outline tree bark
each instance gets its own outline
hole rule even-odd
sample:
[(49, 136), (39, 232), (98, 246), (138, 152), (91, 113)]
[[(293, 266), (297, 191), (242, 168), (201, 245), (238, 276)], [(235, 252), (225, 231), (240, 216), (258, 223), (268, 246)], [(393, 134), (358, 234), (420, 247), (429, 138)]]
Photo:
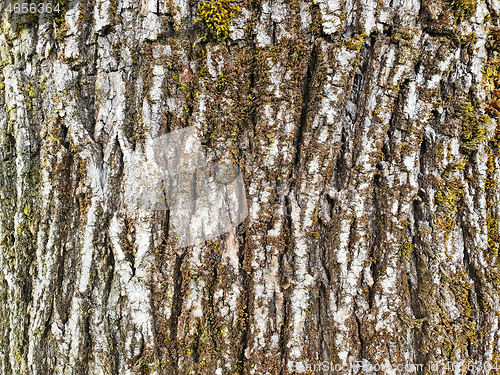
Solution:
[[(355, 373), (412, 365), (421, 374), (454, 363), (494, 364), (499, 358), (500, 277), (499, 244), (500, 163), (499, 93), (500, 3), (494, 0), (258, 1), (57, 0), (61, 12), (20, 15), (2, 5), (0, 118), (0, 374), (255, 374), (330, 373), (336, 364)], [(126, 201), (141, 171), (130, 166), (131, 154), (143, 151), (147, 141), (189, 126), (197, 127), (207, 162), (233, 161), (243, 173), (249, 217), (226, 233), (196, 246), (179, 247), (167, 212), (136, 209)], [(478, 374), (491, 373), (482, 366)]]

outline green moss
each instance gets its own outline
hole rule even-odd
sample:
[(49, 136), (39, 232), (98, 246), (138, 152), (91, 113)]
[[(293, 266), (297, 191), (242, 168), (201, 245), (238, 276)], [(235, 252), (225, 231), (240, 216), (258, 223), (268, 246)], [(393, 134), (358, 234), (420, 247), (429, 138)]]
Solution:
[(399, 250), (401, 258), (405, 261), (408, 261), (412, 250), (415, 246), (415, 244), (414, 246), (409, 238), (407, 238), (403, 240), (400, 246)]
[(311, 21), (310, 25), (312, 34), (316, 36), (321, 36), (324, 34), (322, 22), (321, 10), (318, 4), (314, 3), (309, 7), (309, 12), (311, 16)]
[(483, 74), (488, 82), (489, 82), (492, 89), (496, 88), (500, 88), (500, 53), (494, 52), (492, 56), (489, 58), (484, 70)]
[(152, 101), (150, 95), (150, 91), (153, 85), (153, 75), (152, 68), (148, 65), (150, 64), (145, 64), (145, 65), (142, 69), (141, 73), (142, 83), (142, 97), (146, 98), (151, 105)]
[(70, 1), (68, 0), (53, 0), (51, 3), (53, 7), (53, 11), (49, 14), (56, 23), (57, 27), (61, 27), (62, 25), (65, 21), (65, 17), (67, 10), (68, 10)]
[(487, 48), (492, 51), (485, 66), (483, 73), (484, 79), (489, 83), (492, 94), (492, 98), (485, 107), (492, 117), (485, 115), (479, 120), (485, 123), (496, 120), (497, 126), (494, 134), (489, 143), (486, 177), (485, 183), (486, 201), (486, 220), (488, 240), (487, 258), (492, 262), (497, 256), (496, 267), (490, 267), (487, 271), (487, 277), (496, 287), (500, 289), (500, 263), (498, 259), (498, 255), (500, 247), (500, 234), (498, 216), (496, 212), (496, 207), (498, 203), (496, 199), (497, 183), (495, 179), (497, 158), (500, 154), (500, 128), (498, 120), (500, 119), (500, 80), (500, 57), (497, 51), (499, 47), (498, 40), (500, 33), (495, 30), (490, 32)]
[[(500, 119), (500, 57), (496, 52), (489, 60), (487, 64), (483, 73), (487, 81), (490, 85), (491, 90), (493, 95), (491, 99), (486, 106), (486, 110), (496, 119)], [(490, 141), (490, 146), (494, 149), (498, 151), (500, 148), (500, 128), (497, 121), (497, 127), (494, 136)]]
[(500, 52), (500, 30), (496, 29), (492, 29), (489, 33), (486, 45), (487, 48), (496, 52)]
[(403, 29), (395, 29), (391, 36), (391, 42), (396, 43), (401, 41), (402, 40), (406, 40), (408, 41), (412, 39), (412, 34), (410, 31)]
[(113, 0), (111, 4), (110, 13), (113, 19), (116, 16), (118, 7), (118, 2), (117, 0)]
[(463, 195), (463, 191), (460, 189), (455, 187), (451, 188), (447, 185), (444, 185), (436, 195), (436, 202), (438, 206), (444, 211), (449, 213), (453, 213), (457, 211), (457, 202), (461, 199)]
[(442, 229), (449, 231), (453, 229), (455, 225), (454, 215), (458, 208), (458, 204), (462, 199), (464, 195), (464, 187), (459, 179), (451, 175), (453, 171), (463, 168), (464, 164), (462, 163), (449, 165), (443, 175), (443, 179), (439, 180), (435, 196), (435, 201), (437, 208), (433, 223)]
[(216, 79), (216, 87), (217, 91), (221, 93), (225, 91), (227, 89), (228, 85), (228, 80), (226, 76), (222, 75)]
[(500, 239), (498, 231), (498, 221), (487, 215), (486, 218), (487, 222), (488, 238), (488, 254), (491, 256), (497, 256), (498, 254), (498, 248), (500, 243)]
[(478, 42), (478, 38), (475, 33), (476, 32), (472, 32), (466, 35), (460, 35), (459, 38), (459, 42), (464, 46), (469, 45), (473, 45)]
[(358, 50), (361, 49), (362, 45), (363, 45), (365, 40), (368, 36), (368, 34), (364, 33), (363, 34), (356, 36), (351, 39), (346, 41), (345, 44), (346, 48), (354, 50)]
[(448, 0), (451, 7), (454, 12), (455, 17), (459, 22), (464, 21), (469, 19), (476, 13), (477, 7), (477, 0)]
[(495, 204), (490, 196), (495, 194), (495, 188), (497, 184), (494, 177), (495, 171), (495, 161), (496, 157), (490, 153), (487, 163), (487, 172), (485, 184), (485, 190), (487, 195), (486, 206), (487, 211), (486, 214), (486, 218), (488, 238), (488, 248), (487, 253), (490, 260), (496, 256), (498, 256), (498, 252), (500, 247), (499, 221), (494, 218), (495, 214)]
[(446, 330), (448, 338), (455, 338), (450, 342), (445, 342), (446, 345), (445, 350), (449, 360), (452, 360), (454, 352), (458, 349), (463, 352), (466, 352), (471, 343), (475, 343), (480, 333), (476, 329), (476, 322), (473, 321), (472, 312), (472, 307), (470, 303), (471, 284), (466, 281), (468, 277), (464, 270), (458, 274), (450, 275), (443, 273), (441, 274), (442, 280), (450, 289), (454, 297), (456, 305), (460, 313), (461, 317), (459, 321), (451, 321), (447, 315), (443, 313), (443, 328)]
[(472, 156), (476, 153), (479, 145), (482, 142), (487, 139), (484, 135), (484, 129), (476, 117), (476, 112), (472, 104), (467, 102), (464, 105), (461, 111), (462, 119), (461, 127), (461, 131), (460, 142), (461, 140), (460, 152), (465, 155)]
[(228, 35), (230, 22), (240, 10), (239, 6), (234, 6), (234, 0), (210, 0), (201, 3), (198, 5), (199, 17), (195, 18), (195, 22), (202, 22), (207, 26), (212, 38), (216, 41), (222, 41), (226, 39)]

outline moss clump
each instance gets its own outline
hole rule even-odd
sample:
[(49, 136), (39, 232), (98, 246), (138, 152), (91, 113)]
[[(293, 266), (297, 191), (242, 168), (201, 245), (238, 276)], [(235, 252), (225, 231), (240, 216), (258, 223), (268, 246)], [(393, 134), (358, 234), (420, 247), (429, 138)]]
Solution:
[(453, 213), (457, 211), (457, 204), (463, 195), (462, 188), (457, 179), (447, 184), (440, 186), (440, 191), (436, 195), (436, 202), (443, 212), (448, 213)]
[(494, 219), (487, 214), (486, 218), (487, 222), (488, 238), (488, 254), (491, 258), (498, 255), (498, 250), (500, 242), (500, 238), (498, 232), (498, 221)]
[(227, 89), (228, 85), (228, 80), (226, 76), (222, 75), (217, 79), (216, 84), (216, 88), (219, 93), (221, 93), (225, 91)]
[(457, 350), (467, 353), (467, 348), (478, 340), (479, 334), (476, 328), (476, 323), (472, 315), (473, 309), (470, 302), (470, 297), (472, 285), (467, 280), (467, 275), (464, 270), (456, 274), (447, 274), (443, 272), (441, 274), (442, 283), (446, 285), (452, 293), (457, 307), (460, 313), (460, 319), (454, 320), (450, 320), (447, 314), (443, 314), (443, 327), (446, 332), (446, 336), (452, 341), (445, 340), (445, 345), (444, 351), (451, 362)]
[(363, 45), (365, 40), (368, 36), (368, 34), (364, 33), (363, 34), (356, 36), (351, 39), (346, 41), (345, 44), (346, 48), (353, 50), (360, 50)]
[(479, 124), (479, 122), (476, 118), (475, 110), (471, 103), (466, 103), (462, 111), (462, 128), (461, 126), (462, 133), (460, 139), (461, 143), (460, 150), (461, 153), (472, 157), (477, 150), (480, 143), (487, 139), (484, 135), (484, 129)]
[(462, 182), (457, 178), (451, 176), (451, 172), (462, 169), (465, 163), (459, 163), (449, 166), (444, 174), (443, 179), (439, 180), (435, 196), (435, 202), (437, 206), (437, 210), (434, 222), (440, 227), (445, 230), (453, 230), (455, 223), (453, 216), (458, 209), (458, 204), (464, 196), (464, 188)]
[(490, 260), (497, 256), (500, 246), (499, 222), (495, 218), (495, 209), (494, 194), (497, 184), (495, 180), (495, 172), (496, 164), (495, 162), (496, 156), (490, 153), (487, 163), (487, 172), (485, 186), (485, 190), (487, 195), (486, 206), (487, 209), (486, 214), (486, 218), (488, 237), (488, 248), (487, 252)]
[(490, 102), (488, 103), (486, 108), (492, 112), (495, 116), (496, 117), (500, 117), (500, 91), (498, 90), (493, 90), (494, 94), (494, 96)]
[(310, 24), (311, 29), (311, 33), (316, 36), (323, 36), (324, 34), (322, 22), (321, 10), (319, 5), (316, 3), (312, 3), (309, 9), (309, 11), (312, 20)]
[(489, 83), (492, 88), (500, 88), (500, 56), (497, 52), (493, 52), (493, 55), (489, 58), (487, 64), (485, 65), (485, 69), (483, 73), (486, 79)]
[(490, 31), (488, 35), (486, 46), (488, 49), (496, 52), (500, 52), (500, 28), (494, 28), (490, 29)]
[(477, 8), (477, 0), (449, 0), (449, 3), (452, 8), (454, 12), (455, 17), (458, 21), (462, 21), (470, 19), (476, 12)]
[(403, 260), (404, 261), (408, 261), (410, 256), (411, 252), (415, 246), (408, 237), (402, 241), (402, 242), (399, 249), (400, 255)]
[(52, 14), (56, 23), (58, 27), (61, 27), (62, 25), (65, 21), (65, 16), (67, 11), (69, 7), (69, 0), (56, 0), (52, 3), (54, 9), (57, 9), (57, 11), (53, 11)]
[[(491, 115), (496, 118), (500, 118), (500, 56), (497, 52), (493, 52), (493, 55), (489, 58), (484, 70), (483, 73), (486, 80), (489, 83), (492, 95), (491, 99), (486, 106), (486, 108)], [(500, 130), (497, 126), (494, 139), (495, 147), (498, 148), (500, 144)]]
[[(488, 237), (488, 248), (487, 253), (490, 261), (497, 257), (500, 247), (500, 232), (499, 228), (498, 215), (495, 208), (497, 204), (495, 196), (495, 192), (497, 188), (497, 183), (495, 179), (496, 161), (500, 152), (500, 127), (498, 121), (500, 117), (500, 60), (498, 52), (500, 45), (498, 42), (500, 35), (500, 31), (496, 28), (490, 32), (487, 48), (492, 51), (487, 63), (483, 72), (484, 77), (489, 84), (492, 91), (492, 98), (486, 106), (488, 111), (497, 122), (497, 126), (494, 135), (489, 142), (489, 148), (485, 186), (486, 196), (486, 218)], [(491, 270), (490, 277), (496, 286), (500, 286), (500, 278), (499, 273), (500, 263), (497, 258), (496, 264), (497, 266), (495, 270)], [(492, 121), (489, 116), (485, 115), (479, 120), (485, 122)]]
[(412, 34), (410, 31), (403, 29), (395, 29), (390, 38), (391, 42), (396, 43), (400, 42), (402, 40), (406, 40), (408, 41), (412, 39)]
[(200, 3), (198, 6), (199, 16), (195, 20), (195, 22), (203, 22), (208, 28), (211, 35), (215, 41), (222, 41), (227, 38), (229, 31), (229, 25), (232, 20), (240, 10), (239, 6), (234, 6), (234, 0), (211, 0)]

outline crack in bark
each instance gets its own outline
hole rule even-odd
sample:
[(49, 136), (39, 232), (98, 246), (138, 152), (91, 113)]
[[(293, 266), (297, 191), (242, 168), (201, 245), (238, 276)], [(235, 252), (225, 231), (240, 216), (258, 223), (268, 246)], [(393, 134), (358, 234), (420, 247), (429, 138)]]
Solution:
[(316, 39), (313, 45), (309, 59), (308, 67), (303, 85), (302, 98), (302, 108), (295, 140), (295, 144), (296, 154), (294, 158), (292, 171), (299, 172), (295, 170), (300, 160), (301, 147), (303, 144), (303, 135), (304, 131), (307, 126), (307, 119), (309, 111), (309, 106), (311, 99), (310, 94), (311, 96), (312, 86), (318, 61), (319, 49), (320, 48), (319, 43), (320, 39)]
[(176, 258), (174, 268), (173, 278), (174, 282), (174, 293), (172, 301), (171, 315), (170, 322), (170, 342), (175, 343), (174, 348), (174, 355), (172, 359), (173, 363), (178, 363), (178, 342), (177, 338), (178, 322), (182, 309), (183, 297), (182, 289), (183, 283), (182, 267), (182, 263), (187, 253), (186, 251), (180, 255), (176, 254)]

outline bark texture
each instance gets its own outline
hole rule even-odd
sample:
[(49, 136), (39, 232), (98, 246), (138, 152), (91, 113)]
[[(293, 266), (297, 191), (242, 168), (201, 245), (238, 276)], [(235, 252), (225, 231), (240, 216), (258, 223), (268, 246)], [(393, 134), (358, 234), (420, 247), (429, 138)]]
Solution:
[[(351, 360), (374, 364), (444, 364), (451, 361), (494, 361), (500, 359), (500, 285), (499, 250), (500, 152), (498, 57), (500, 3), (496, 0), (274, 0), (270, 1), (104, 0), (58, 0), (63, 13), (18, 16), (1, 4), (0, 48), (0, 374), (293, 374), (292, 362), (348, 364)], [(241, 225), (215, 240), (194, 247), (178, 248), (166, 212), (133, 210), (125, 199), (139, 173), (128, 165), (131, 155), (149, 139), (192, 125), (198, 126), (208, 161), (231, 160), (241, 168), (246, 188), (249, 216)]]

